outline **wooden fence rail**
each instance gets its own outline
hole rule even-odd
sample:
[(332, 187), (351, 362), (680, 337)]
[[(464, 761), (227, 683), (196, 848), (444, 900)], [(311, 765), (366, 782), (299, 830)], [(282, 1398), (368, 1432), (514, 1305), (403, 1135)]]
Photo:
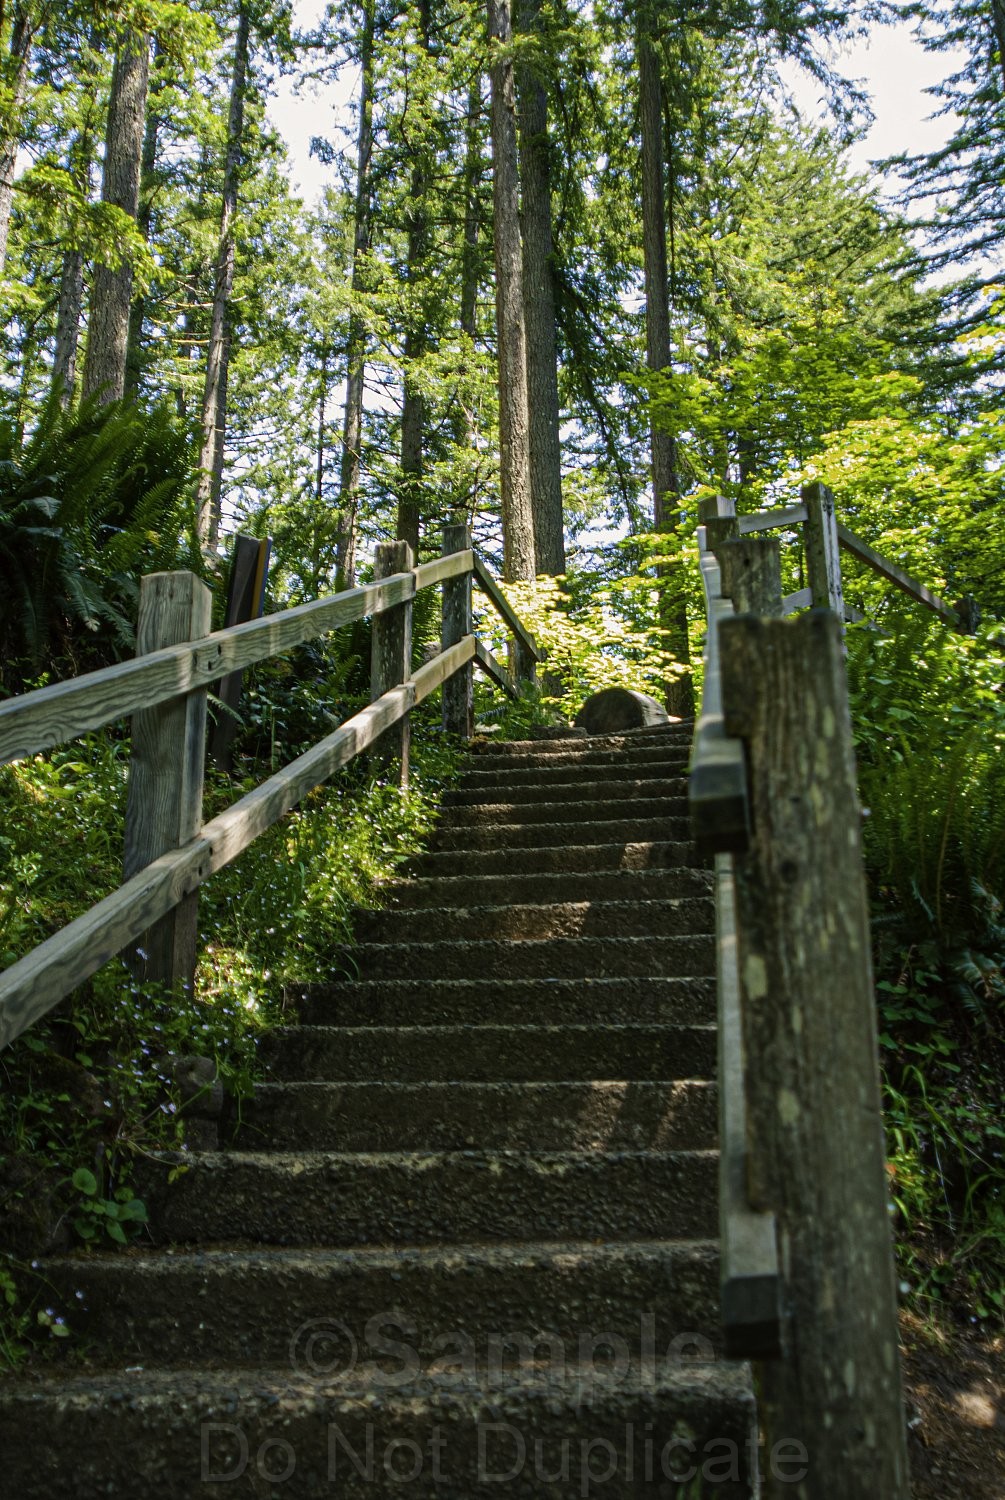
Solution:
[[(720, 1075), (720, 1199), (723, 1319), (727, 1351), (759, 1360), (759, 1407), (769, 1449), (780, 1441), (803, 1444), (806, 1492), (819, 1500), (906, 1500), (908, 1489), (898, 1366), (896, 1301), (878, 1084), (878, 1054), (868, 918), (841, 634), (845, 615), (839, 556), (841, 544), (957, 628), (958, 614), (838, 525), (830, 491), (811, 485), (796, 506), (737, 520), (731, 503), (720, 498), (702, 503), (699, 548), (708, 620), (703, 701), (695, 735), (689, 796), (695, 837), (716, 862)], [(760, 535), (776, 526), (804, 530), (809, 589), (782, 600), (778, 541)], [(765, 1494), (777, 1500), (791, 1487), (769, 1474)], [(808, 614), (784, 618), (804, 603), (814, 606)]]
[[(470, 582), (482, 586), (530, 662), (542, 659), (535, 642), (473, 552), (466, 529), (449, 528), (442, 558), (319, 601), (215, 633), (208, 633), (208, 590), (189, 573), (153, 575), (143, 581), (139, 646), (158, 643), (132, 660), (24, 695), (0, 705), (0, 759), (12, 762), (133, 713), (134, 730), (127, 815), (125, 880), (115, 891), (0, 974), (0, 1048), (10, 1043), (112, 957), (142, 947), (144, 978), (169, 985), (190, 983), (196, 959), (195, 900), (199, 885), (234, 859), (311, 790), (406, 720), (411, 710), (444, 684), (462, 682), (461, 695), (468, 702), (472, 667), (476, 663), (511, 694), (517, 689), (510, 675), (475, 636), (471, 627)], [(467, 610), (453, 613), (443, 633), (455, 636), (435, 658), (412, 672), (399, 627), (396, 666), (379, 634), (375, 648), (374, 701), (208, 823), (201, 821), (202, 768), (205, 754), (205, 701), (209, 684), (227, 672), (266, 659), (356, 619), (406, 610), (417, 592), (443, 582), (447, 599), (457, 581), (467, 582)], [(445, 728), (457, 730), (457, 717), (451, 703), (444, 703)]]

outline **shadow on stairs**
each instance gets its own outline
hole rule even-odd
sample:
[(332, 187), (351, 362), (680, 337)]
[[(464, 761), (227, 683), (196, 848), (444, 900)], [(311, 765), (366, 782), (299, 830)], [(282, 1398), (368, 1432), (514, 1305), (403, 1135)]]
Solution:
[(684, 779), (691, 731), (685, 725), (602, 738), (498, 744), (471, 756), (442, 816), (434, 848), (390, 892), (389, 908), (357, 918), (358, 945), (333, 962), (353, 974), (305, 993), (301, 1023), (268, 1036), (269, 1075), (227, 1149), (177, 1158), (187, 1167), (168, 1184), (163, 1169), (148, 1195), (158, 1246), (125, 1254), (61, 1256), (43, 1267), (55, 1290), (87, 1309), (75, 1318), (92, 1352), (89, 1368), (11, 1384), (0, 1395), (0, 1439), (10, 1491), (26, 1497), (354, 1496), (574, 1496), (747, 1497), (755, 1493), (756, 1421), (748, 1371), (719, 1357), (713, 911), (710, 874), (688, 845)]

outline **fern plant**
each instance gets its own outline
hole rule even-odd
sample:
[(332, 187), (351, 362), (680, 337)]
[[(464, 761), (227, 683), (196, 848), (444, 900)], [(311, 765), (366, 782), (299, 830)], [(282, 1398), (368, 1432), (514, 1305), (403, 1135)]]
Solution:
[(33, 432), (23, 440), (12, 424), (0, 424), (0, 638), (2, 685), (9, 691), (19, 691), (27, 681), (46, 671), (63, 675), (113, 660), (132, 648), (139, 574), (164, 567), (202, 567), (190, 520), (190, 436), (164, 404), (145, 410), (125, 401), (101, 407), (93, 400), (65, 413), (54, 398), (47, 403)]

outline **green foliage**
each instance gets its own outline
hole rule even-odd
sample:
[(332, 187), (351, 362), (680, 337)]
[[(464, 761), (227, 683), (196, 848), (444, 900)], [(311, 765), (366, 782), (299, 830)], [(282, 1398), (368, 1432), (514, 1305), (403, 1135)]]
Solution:
[[(27, 1262), (32, 1247), (51, 1242), (61, 1222), (84, 1244), (124, 1245), (145, 1233), (146, 1208), (134, 1185), (138, 1161), (153, 1150), (185, 1148), (185, 1099), (171, 1064), (179, 1056), (211, 1058), (234, 1108), (251, 1092), (258, 1072), (257, 1043), (265, 1028), (287, 1017), (300, 985), (331, 975), (333, 948), (352, 942), (352, 908), (379, 904), (381, 886), (426, 837), (434, 819), (437, 793), (453, 774), (458, 750), (437, 731), (430, 711), (419, 711), (411, 787), (406, 792), (368, 773), (359, 762), (313, 794), (203, 889), (200, 903), (201, 947), (196, 990), (167, 995), (137, 981), (121, 958), (103, 969), (0, 1056), (0, 1209), (4, 1226), (0, 1254), (0, 1363), (17, 1363), (28, 1339), (61, 1340), (73, 1331), (73, 1319), (44, 1306), (46, 1288)], [(91, 735), (75, 746), (0, 770), (0, 956), (6, 966), (120, 883), (125, 789), (125, 747), (112, 735)], [(318, 705), (331, 702), (325, 680), (306, 679), (295, 716), (279, 694), (268, 758), (255, 762), (242, 753), (236, 778), (213, 774), (207, 793), (206, 817), (229, 804), (300, 747), (309, 700), (314, 701), (314, 739), (325, 728)], [(256, 714), (267, 714), (267, 692), (283, 678), (259, 678)]]
[(929, 932), (944, 944), (964, 945), (971, 935), (985, 930), (988, 902), (1005, 896), (1005, 708), (1000, 691), (1005, 655), (996, 627), (975, 638), (959, 636), (907, 607), (890, 608), (883, 633), (861, 626), (849, 629), (849, 672), (863, 802), (870, 812), (865, 825), (865, 850), (879, 892), (903, 918), (909, 933)]
[(189, 475), (188, 435), (164, 405), (145, 410), (123, 402), (101, 408), (93, 401), (68, 414), (54, 395), (49, 399), (32, 434), (25, 439), (11, 423), (0, 424), (0, 642), (3, 686), (15, 691), (42, 670), (65, 675), (115, 659), (133, 648), (139, 573), (167, 567), (199, 566), (196, 552), (188, 546), (187, 486)]
[(997, 631), (966, 639), (900, 606), (888, 614), (889, 633), (858, 627), (849, 629), (849, 667), (862, 799), (868, 811), (863, 835), (872, 896), (891, 1194), (897, 1211), (900, 1257), (912, 1295), (923, 1303), (936, 1301), (968, 1317), (1005, 1318), (1005, 1134), (998, 1105), (1005, 1092), (1005, 783), (1005, 710), (1000, 691), (1004, 661)]
[[(666, 681), (683, 670), (664, 646), (665, 633), (658, 624), (661, 583), (652, 551), (640, 571), (619, 579), (610, 578), (607, 568), (569, 570), (562, 578), (540, 577), (533, 582), (510, 583), (502, 586), (507, 598), (547, 655), (542, 675), (542, 689), (536, 700), (541, 715), (573, 718), (586, 697), (609, 686), (622, 686), (662, 698)], [(495, 630), (494, 651), (503, 652), (505, 630), (493, 612), (480, 626)], [(656, 557), (663, 555), (665, 538), (641, 537), (632, 539), (636, 557), (651, 542)]]

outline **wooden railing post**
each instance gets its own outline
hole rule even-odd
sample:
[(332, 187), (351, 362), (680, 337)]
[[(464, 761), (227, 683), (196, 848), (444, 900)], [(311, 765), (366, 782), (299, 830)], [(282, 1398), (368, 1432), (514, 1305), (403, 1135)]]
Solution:
[[(460, 577), (445, 580), (442, 586), (442, 619), (441, 648), (446, 650), (472, 633), (472, 576), (470, 572)], [(468, 740), (472, 737), (474, 725), (473, 690), (473, 671), (470, 664), (444, 683), (442, 691), (442, 723), (445, 731)], [(443, 531), (443, 556), (471, 549), (470, 531), (466, 523), (447, 524)]]
[(739, 522), (736, 516), (735, 501), (723, 496), (709, 496), (699, 502), (698, 511), (699, 524), (704, 525), (705, 531), (706, 547), (717, 555), (722, 542), (738, 535)]
[[(411, 672), (412, 638), (412, 600), (409, 599), (373, 618), (371, 657), (371, 703), (375, 701), (391, 688), (407, 680)], [(377, 756), (396, 761), (399, 784), (403, 787), (408, 785), (410, 746), (410, 716), (406, 714), (401, 721), (380, 738)], [(374, 576), (376, 581), (411, 569), (413, 565), (411, 548), (406, 541), (397, 540), (378, 544), (375, 553)]]
[[(201, 828), (206, 732), (206, 689), (189, 692), (133, 714), (125, 835), (124, 877), (128, 880), (158, 857), (193, 840)], [(137, 634), (137, 656), (206, 636), (211, 628), (211, 593), (205, 584), (189, 571), (151, 574), (142, 579)], [(193, 984), (196, 959), (198, 894), (194, 890), (151, 927), (126, 958), (141, 978), (170, 986)]]
[(808, 583), (813, 608), (830, 608), (836, 613), (840, 621), (844, 621), (844, 603), (841, 571), (839, 534), (833, 494), (823, 483), (815, 482), (804, 487), (800, 495), (806, 507), (807, 515), (803, 528)]
[(908, 1489), (898, 1359), (896, 1296), (881, 1116), (869, 925), (840, 621), (831, 612), (815, 611), (790, 620), (741, 615), (721, 622), (722, 694), (726, 731), (746, 741), (753, 831), (748, 850), (735, 858), (749, 1152), (748, 1181), (751, 1207), (776, 1213), (784, 1272), (787, 1320), (783, 1359), (760, 1367), (761, 1413), (769, 1444), (799, 1442), (806, 1454), (801, 1483), (769, 1473), (765, 1494), (775, 1500), (792, 1493), (825, 1500), (906, 1500)]
[(717, 558), (721, 571), (723, 595), (732, 599), (736, 612), (778, 617), (782, 614), (780, 543), (778, 538), (754, 535), (726, 539), (717, 548)]

